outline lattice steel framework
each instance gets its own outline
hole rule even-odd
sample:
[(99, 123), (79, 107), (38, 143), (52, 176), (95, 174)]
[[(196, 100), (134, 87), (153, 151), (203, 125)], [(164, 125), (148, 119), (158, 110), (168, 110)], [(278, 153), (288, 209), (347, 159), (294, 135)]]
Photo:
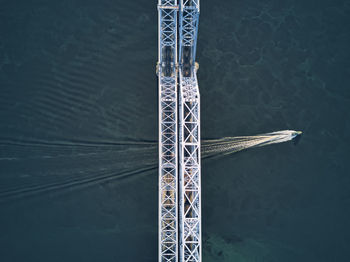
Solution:
[[(181, 0), (179, 17), (180, 21), (179, 71), (177, 65), (177, 15), (178, 9), (177, 0), (158, 0), (159, 35), (157, 72), (159, 79), (159, 262), (177, 262), (179, 256), (181, 262), (196, 262), (201, 261), (201, 202), (200, 179), (200, 103), (196, 72), (195, 59), (199, 12), (199, 0)], [(178, 107), (177, 98), (177, 82), (178, 78), (180, 82), (179, 108), (180, 122), (178, 126), (177, 111)], [(178, 164), (178, 141), (180, 150), (179, 154), (180, 160)], [(178, 182), (178, 167), (181, 176)], [(179, 191), (180, 201), (178, 201), (178, 189)], [(179, 142), (177, 137), (179, 127)]]
[(187, 76), (190, 74), (194, 73), (195, 60), (196, 56), (196, 50), (198, 30), (199, 16), (199, 0), (181, 0), (179, 18), (180, 29), (179, 40), (179, 64), (182, 65), (183, 70), (183, 74)]
[(180, 126), (179, 124), (180, 160), (179, 158), (180, 166), (179, 170), (180, 186), (180, 203), (179, 207), (180, 227), (180, 245), (179, 249), (180, 261), (188, 262), (201, 261), (201, 195), (200, 140), (200, 100), (196, 75), (192, 77), (184, 77), (180, 74), (180, 89), (179, 112)]
[(177, 10), (178, 12), (177, 0), (159, 0), (158, 5), (158, 42), (158, 60), (157, 69), (159, 85), (159, 223), (159, 241), (159, 262), (178, 262), (178, 198), (178, 171), (177, 130), (178, 126), (177, 117), (177, 72), (176, 68), (177, 58)]
[(180, 262), (198, 262), (202, 260), (201, 239), (201, 179), (200, 146), (200, 100), (198, 84), (197, 80), (195, 59), (198, 28), (199, 10), (199, 0), (181, 0), (180, 9), (180, 30), (179, 35), (180, 39), (179, 44), (180, 55), (179, 60), (179, 83), (180, 87), (179, 104), (179, 198), (179, 238), (180, 242), (179, 251)]

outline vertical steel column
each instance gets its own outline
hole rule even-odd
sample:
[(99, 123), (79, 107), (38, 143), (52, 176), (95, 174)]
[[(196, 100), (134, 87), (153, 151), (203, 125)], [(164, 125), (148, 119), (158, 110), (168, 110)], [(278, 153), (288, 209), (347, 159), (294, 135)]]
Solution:
[(182, 66), (184, 76), (189, 76), (195, 72), (196, 49), (197, 41), (198, 30), (199, 16), (199, 0), (181, 0), (180, 6), (179, 19), (179, 64), (181, 68)]
[(179, 177), (180, 179), (179, 188), (180, 192), (179, 195), (180, 199), (179, 212), (179, 236), (180, 240), (179, 253), (181, 262), (197, 262), (201, 261), (202, 254), (201, 245), (201, 164), (200, 141), (200, 99), (196, 75), (193, 77), (184, 77), (180, 75), (179, 125), (180, 159)]
[(178, 201), (177, 197), (178, 185), (178, 169), (177, 132), (178, 127), (177, 110), (177, 71), (176, 67), (177, 59), (177, 10), (178, 12), (177, 0), (159, 0), (158, 5), (158, 57), (157, 70), (159, 85), (159, 199), (159, 230), (158, 228), (159, 238), (158, 242), (159, 262), (178, 262)]
[(196, 71), (197, 70), (195, 61), (199, 13), (199, 0), (181, 0), (179, 21), (180, 25), (179, 58), (179, 86), (180, 90), (179, 101), (179, 200), (179, 238), (180, 242), (179, 247), (179, 256), (180, 262), (198, 262), (202, 261), (201, 236), (201, 172), (200, 139), (200, 99)]

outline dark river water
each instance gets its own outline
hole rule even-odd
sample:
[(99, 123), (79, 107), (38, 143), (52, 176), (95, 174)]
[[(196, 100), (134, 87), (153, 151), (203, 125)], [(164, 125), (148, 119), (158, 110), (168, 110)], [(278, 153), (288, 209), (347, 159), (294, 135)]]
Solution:
[[(64, 262), (157, 261), (157, 169), (153, 167), (157, 157), (156, 141), (158, 134), (156, 59), (157, 55), (157, 1), (68, 0), (54, 1), (32, 0), (0, 0), (0, 262)], [(202, 1), (197, 56), (200, 67), (198, 73), (201, 95), (201, 131), (203, 139), (255, 134), (285, 129), (303, 130), (304, 134), (297, 146), (287, 143), (254, 149), (219, 158), (202, 161), (203, 229), (203, 261), (268, 262), (342, 262), (350, 260), (350, 149), (350, 1), (338, 0), (301, 1), (258, 0)]]

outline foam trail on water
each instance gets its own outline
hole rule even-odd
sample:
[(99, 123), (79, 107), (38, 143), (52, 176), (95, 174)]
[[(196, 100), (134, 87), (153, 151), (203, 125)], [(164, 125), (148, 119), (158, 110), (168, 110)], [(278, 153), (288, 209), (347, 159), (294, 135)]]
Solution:
[(300, 131), (288, 130), (279, 131), (252, 136), (225, 137), (220, 139), (212, 140), (206, 140), (202, 141), (202, 148), (201, 146), (202, 153), (202, 157), (205, 158), (214, 156), (231, 154), (245, 149), (264, 146), (279, 143), (290, 141), (300, 135), (301, 133)]
[[(0, 141), (0, 164), (5, 172), (0, 176), (0, 203), (9, 199), (15, 199), (37, 195), (53, 191), (57, 192), (70, 191), (104, 182), (120, 181), (121, 179), (136, 178), (152, 172), (148, 171), (156, 170), (158, 158), (157, 151), (157, 142), (153, 141), (135, 142), (122, 141), (101, 143), (95, 142), (53, 142), (37, 141), (14, 141), (8, 139)], [(289, 141), (302, 133), (291, 130), (280, 131), (252, 136), (226, 137), (220, 139), (202, 140), (202, 158), (218, 157), (232, 154), (245, 149), (264, 146)]]

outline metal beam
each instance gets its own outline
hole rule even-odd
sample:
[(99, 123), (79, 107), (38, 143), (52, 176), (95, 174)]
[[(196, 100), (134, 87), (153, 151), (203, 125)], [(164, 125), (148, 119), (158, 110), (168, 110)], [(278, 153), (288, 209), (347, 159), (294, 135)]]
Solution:
[(177, 109), (177, 72), (176, 68), (177, 58), (177, 0), (159, 0), (158, 5), (158, 59), (157, 68), (159, 92), (159, 189), (159, 208), (159, 216), (158, 220), (159, 226), (158, 232), (159, 234), (158, 246), (159, 262), (178, 262), (178, 169), (177, 132), (178, 128)]
[(202, 261), (202, 252), (201, 243), (202, 239), (201, 228), (201, 164), (200, 141), (200, 97), (196, 73), (197, 68), (195, 60), (198, 29), (199, 13), (199, 0), (181, 0), (180, 6), (179, 23), (180, 24), (179, 41), (179, 86), (180, 90), (179, 101), (179, 241), (179, 256), (180, 262), (198, 262)]

